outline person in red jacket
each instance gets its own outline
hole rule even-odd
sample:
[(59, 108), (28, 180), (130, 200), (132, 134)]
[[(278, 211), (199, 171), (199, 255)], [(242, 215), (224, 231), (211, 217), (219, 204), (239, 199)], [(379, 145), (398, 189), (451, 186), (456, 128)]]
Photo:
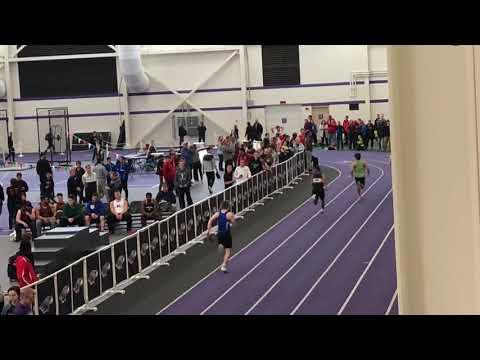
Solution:
[(345, 135), (345, 145), (348, 145), (348, 137), (349, 131), (350, 121), (348, 116), (346, 116), (343, 122), (343, 127)]
[(24, 239), (20, 242), (20, 247), (16, 257), (16, 261), (15, 261), (17, 276), (17, 281), (20, 287), (21, 288), (37, 281), (38, 279), (37, 275), (34, 269), (34, 261), (32, 252), (31, 248), (31, 244), (30, 240)]
[(162, 174), (166, 183), (168, 184), (168, 190), (173, 191), (176, 174), (175, 152), (172, 149), (170, 152), (170, 157), (165, 159), (163, 163)]
[(237, 158), (236, 159), (236, 163), (239, 164), (241, 163), (239, 162), (243, 160), (245, 162), (245, 166), (249, 167), (249, 162), (250, 158), (249, 157), (246, 153), (244, 148), (242, 146), (239, 150), (239, 153)]
[(336, 142), (336, 136), (337, 124), (335, 119), (330, 115), (327, 121), (328, 142), (329, 146), (333, 147)]

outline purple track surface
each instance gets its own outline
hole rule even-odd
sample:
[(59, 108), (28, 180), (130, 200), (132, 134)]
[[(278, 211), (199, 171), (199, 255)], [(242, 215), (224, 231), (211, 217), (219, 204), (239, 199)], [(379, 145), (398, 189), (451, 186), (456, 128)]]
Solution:
[(162, 315), (198, 314), (215, 315), (237, 315), (250, 314), (254, 315), (321, 314), (398, 314), (396, 291), (395, 249), (393, 226), (393, 212), (390, 169), (387, 155), (383, 153), (363, 153), (370, 167), (370, 175), (367, 179), (364, 197), (357, 201), (355, 186), (349, 176), (352, 152), (341, 152), (323, 151), (318, 153), (320, 164), (334, 167), (341, 171), (341, 175), (329, 185), (326, 194), (327, 207), (324, 214), (319, 213), (319, 206), (315, 206), (311, 200), (238, 252), (230, 261), (228, 275), (218, 271), (212, 272), (158, 313)]

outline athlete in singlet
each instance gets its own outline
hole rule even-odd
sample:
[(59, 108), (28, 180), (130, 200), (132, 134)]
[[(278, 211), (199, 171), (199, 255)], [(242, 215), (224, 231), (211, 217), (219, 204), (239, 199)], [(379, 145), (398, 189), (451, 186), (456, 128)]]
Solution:
[(362, 192), (365, 186), (365, 178), (368, 173), (369, 176), (369, 168), (367, 167), (367, 163), (363, 160), (361, 160), (361, 154), (359, 153), (354, 154), (356, 160), (352, 163), (352, 168), (351, 175), (354, 176), (357, 187), (357, 192), (359, 197), (363, 196), (362, 195)]
[(230, 206), (228, 201), (223, 201), (220, 208), (220, 211), (215, 213), (210, 219), (208, 223), (207, 234), (208, 238), (214, 221), (217, 220), (217, 236), (219, 244), (219, 249), (224, 249), (224, 253), (223, 262), (220, 268), (221, 271), (225, 273), (228, 272), (227, 268), (227, 264), (231, 254), (232, 244), (232, 238), (231, 234), (230, 227), (234, 222), (234, 216), (233, 212), (229, 211)]
[(322, 173), (318, 164), (318, 162), (317, 161), (314, 165), (312, 177), (312, 194), (315, 196), (314, 203), (316, 205), (318, 204), (318, 200), (320, 197), (321, 203), (321, 213), (325, 212), (324, 211), (325, 201), (325, 189), (324, 187), (325, 179)]

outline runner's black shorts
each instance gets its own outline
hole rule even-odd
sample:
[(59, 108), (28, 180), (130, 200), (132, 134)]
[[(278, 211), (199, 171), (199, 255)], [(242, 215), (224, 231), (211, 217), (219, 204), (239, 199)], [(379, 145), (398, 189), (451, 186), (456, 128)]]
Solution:
[(355, 182), (358, 184), (362, 184), (360, 185), (365, 186), (365, 177), (363, 177), (359, 178), (355, 177)]
[(232, 239), (230, 231), (228, 231), (224, 233), (217, 233), (217, 236), (219, 244), (223, 245), (223, 247), (227, 249), (231, 249), (232, 247)]

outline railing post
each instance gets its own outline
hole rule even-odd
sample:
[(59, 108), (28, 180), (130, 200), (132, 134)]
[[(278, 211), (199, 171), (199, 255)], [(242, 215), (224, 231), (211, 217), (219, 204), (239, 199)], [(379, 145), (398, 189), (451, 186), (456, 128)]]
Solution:
[(54, 276), (54, 285), (55, 303), (55, 315), (59, 315), (59, 304), (58, 287), (58, 281), (56, 273)]

